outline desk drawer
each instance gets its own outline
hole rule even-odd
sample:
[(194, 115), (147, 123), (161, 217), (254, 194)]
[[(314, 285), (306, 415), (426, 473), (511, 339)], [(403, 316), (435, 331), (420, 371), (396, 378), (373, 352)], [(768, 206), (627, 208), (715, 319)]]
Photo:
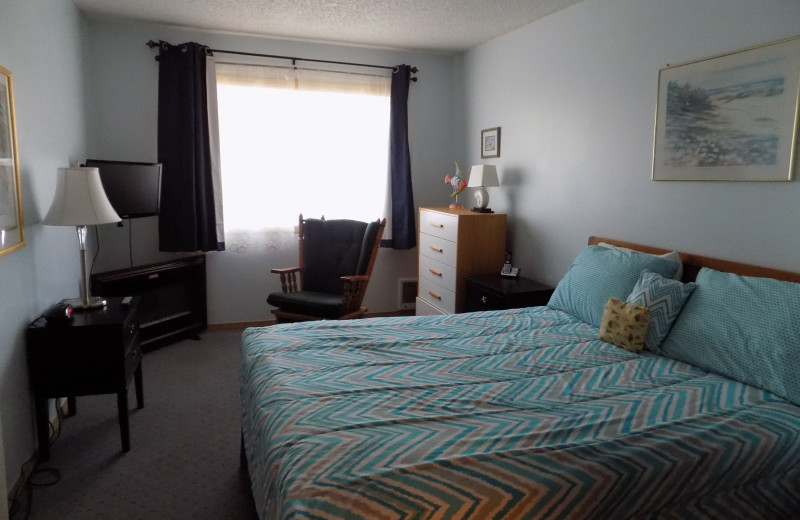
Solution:
[(455, 292), (425, 279), (419, 279), (419, 297), (425, 300), (446, 313), (455, 313)]
[(420, 211), (420, 233), (432, 235), (453, 242), (457, 242), (458, 232), (458, 226), (459, 220), (457, 215), (451, 215), (430, 211)]
[(419, 278), (428, 280), (455, 292), (456, 282), (456, 272), (454, 267), (429, 257), (420, 255), (419, 260)]
[(420, 233), (420, 247), (419, 251), (421, 256), (426, 256), (434, 259), (447, 265), (455, 266), (457, 257), (457, 244), (453, 242), (431, 235)]

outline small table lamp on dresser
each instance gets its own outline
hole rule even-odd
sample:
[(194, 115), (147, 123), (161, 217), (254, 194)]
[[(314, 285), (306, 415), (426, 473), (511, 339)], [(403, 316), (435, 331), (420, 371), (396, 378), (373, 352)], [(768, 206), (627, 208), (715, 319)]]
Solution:
[(45, 225), (64, 226), (76, 226), (79, 245), (81, 266), (81, 298), (64, 301), (77, 310), (82, 310), (105, 306), (105, 300), (99, 297), (91, 297), (89, 293), (86, 259), (86, 250), (87, 226), (119, 222), (120, 218), (108, 200), (102, 185), (98, 168), (75, 167), (77, 168), (58, 168), (55, 195), (50, 208), (43, 221)]
[(483, 213), (492, 213), (493, 211), (487, 207), (489, 202), (489, 196), (486, 187), (499, 187), (496, 167), (493, 165), (474, 165), (471, 169), (469, 181), (467, 187), (479, 188), (474, 193), (476, 203), (476, 207), (472, 208), (472, 211)]

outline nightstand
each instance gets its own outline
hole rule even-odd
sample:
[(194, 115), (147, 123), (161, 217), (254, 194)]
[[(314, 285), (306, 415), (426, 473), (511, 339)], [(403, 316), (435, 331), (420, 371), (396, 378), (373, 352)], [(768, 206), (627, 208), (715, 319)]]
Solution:
[(49, 429), (48, 398), (68, 397), (68, 416), (76, 413), (75, 396), (113, 393), (117, 395), (118, 413), (123, 452), (130, 451), (130, 443), (127, 392), (131, 379), (135, 379), (137, 407), (144, 408), (141, 365), (142, 353), (138, 339), (139, 326), (137, 318), (138, 297), (134, 297), (129, 305), (122, 305), (122, 297), (109, 297), (106, 307), (86, 311), (74, 312), (71, 320), (64, 324), (47, 324), (44, 318), (39, 318), (30, 325), (27, 331), (27, 350), (29, 373), (35, 400), (37, 431), (41, 461), (49, 458)]
[(467, 296), (467, 311), (476, 311), (497, 310), (546, 305), (555, 288), (524, 277), (519, 277), (515, 279), (502, 277), (498, 274), (486, 274), (469, 276), (465, 277)]

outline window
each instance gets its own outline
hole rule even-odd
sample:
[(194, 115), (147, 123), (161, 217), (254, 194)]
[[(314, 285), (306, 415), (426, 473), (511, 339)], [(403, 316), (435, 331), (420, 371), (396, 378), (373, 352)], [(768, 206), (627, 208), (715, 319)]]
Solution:
[(217, 76), (222, 182), (226, 233), (255, 231), (278, 228), (292, 229), (300, 212), (309, 217), (346, 218), (368, 221), (385, 216), (389, 141), (390, 77), (287, 68), (221, 64), (217, 63)]

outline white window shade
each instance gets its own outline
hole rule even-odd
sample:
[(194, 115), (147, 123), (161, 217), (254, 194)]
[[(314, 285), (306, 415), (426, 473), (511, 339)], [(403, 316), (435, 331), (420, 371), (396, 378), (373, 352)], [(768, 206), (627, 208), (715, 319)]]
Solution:
[(252, 65), (217, 63), (217, 82), (233, 85), (239, 85), (274, 88), (351, 93), (388, 97), (390, 93), (391, 82), (390, 71), (385, 74), (369, 74), (354, 72), (341, 72), (313, 69)]
[(258, 244), (260, 236), (269, 236), (271, 231), (292, 229), (300, 212), (308, 217), (347, 218), (368, 221), (387, 216), (385, 195), (388, 177), (390, 70), (381, 76), (365, 74), (217, 63), (217, 79), (226, 242), (235, 247), (231, 240)]

